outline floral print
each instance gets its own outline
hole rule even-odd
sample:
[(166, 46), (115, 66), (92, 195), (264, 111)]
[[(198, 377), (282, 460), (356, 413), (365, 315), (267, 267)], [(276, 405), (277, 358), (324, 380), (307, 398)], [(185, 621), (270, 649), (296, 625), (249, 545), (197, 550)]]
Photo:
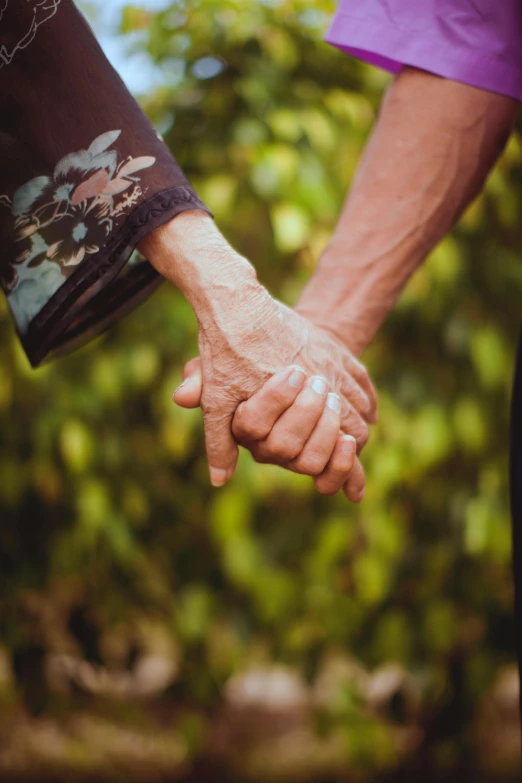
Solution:
[(50, 298), (66, 280), (60, 268), (57, 264), (44, 260), (36, 270), (30, 269), (26, 263), (19, 270), (16, 286), (7, 294), (10, 307), (16, 322), (18, 330), (22, 333), (26, 331), (32, 319), (44, 306)]
[(117, 149), (110, 149), (121, 133), (119, 129), (99, 135), (87, 149), (68, 154), (57, 163), (51, 176), (37, 176), (17, 189), (11, 200), (7, 195), (0, 196), (0, 203), (10, 208), (14, 221), (14, 234), (17, 251), (14, 263), (15, 276), (6, 293), (20, 330), (24, 331), (32, 319), (66, 279), (74, 268), (90, 255), (98, 253), (116, 224), (144, 194), (136, 173), (155, 164), (155, 158), (151, 156), (129, 157), (119, 162)]
[(8, 27), (13, 39), (6, 44), (0, 45), (0, 68), (10, 64), (17, 52), (27, 47), (34, 39), (39, 27), (55, 15), (61, 0), (24, 0), (32, 5), (32, 12), (29, 16), (20, 13), (19, 0), (0, 0), (0, 32)]
[(0, 0), (0, 249), (0, 286), (7, 298), (24, 351), (33, 367), (75, 348), (105, 329), (148, 296), (162, 280), (156, 268), (134, 251), (147, 235), (189, 209), (208, 210), (198, 197), (169, 150), (105, 56), (88, 23), (73, 0)]

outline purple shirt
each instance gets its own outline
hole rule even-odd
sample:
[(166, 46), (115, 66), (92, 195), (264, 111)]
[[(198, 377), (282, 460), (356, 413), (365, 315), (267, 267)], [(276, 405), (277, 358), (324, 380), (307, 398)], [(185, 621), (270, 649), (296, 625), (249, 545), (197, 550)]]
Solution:
[(403, 65), (409, 65), (474, 86), (522, 100), (522, 0), (340, 0), (337, 9), (325, 38), (327, 42), (361, 59), (394, 73), (398, 72)]

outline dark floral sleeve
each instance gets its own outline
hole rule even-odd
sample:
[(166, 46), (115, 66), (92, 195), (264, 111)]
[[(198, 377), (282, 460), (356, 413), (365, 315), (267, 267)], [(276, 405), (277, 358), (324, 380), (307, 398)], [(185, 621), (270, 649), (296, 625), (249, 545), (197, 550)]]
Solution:
[(45, 358), (83, 342), (146, 296), (162, 279), (134, 249), (149, 232), (187, 209), (205, 209), (162, 141), (103, 54), (86, 21), (71, 0), (0, 0), (0, 279), (25, 350), (34, 367)]

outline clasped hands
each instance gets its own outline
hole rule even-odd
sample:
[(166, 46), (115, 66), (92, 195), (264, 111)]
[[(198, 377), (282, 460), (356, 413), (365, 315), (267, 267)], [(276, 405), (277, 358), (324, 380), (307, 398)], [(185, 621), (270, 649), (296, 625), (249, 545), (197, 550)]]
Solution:
[(343, 489), (348, 499), (358, 503), (364, 495), (365, 477), (358, 455), (368, 438), (368, 425), (377, 420), (376, 392), (365, 368), (334, 335), (272, 297), (260, 283), (251, 264), (230, 247), (208, 216), (200, 213), (184, 213), (162, 229), (157, 230), (144, 249), (159, 271), (178, 286), (193, 307), (199, 326), (198, 346), (200, 355), (184, 365), (183, 382), (174, 394), (175, 402), (184, 407), (202, 407), (206, 447), (212, 483), (217, 487), (227, 482), (235, 471), (239, 444), (249, 449), (257, 462), (273, 463), (294, 471), (312, 476), (318, 492), (330, 495)]
[[(248, 449), (256, 462), (276, 464), (293, 471), (312, 476), (316, 488), (321, 494), (334, 495), (342, 488), (347, 498), (357, 503), (364, 497), (365, 477), (357, 453), (368, 438), (368, 425), (359, 419), (350, 404), (334, 391), (328, 391), (330, 385), (324, 376), (307, 373), (304, 368), (296, 364), (275, 373), (248, 399), (240, 403), (232, 416), (230, 428), (236, 443)], [(200, 358), (196, 357), (184, 365), (184, 380), (176, 390), (172, 399), (181, 407), (192, 408), (201, 405), (202, 387), (202, 368)], [(234, 471), (232, 467), (228, 469), (210, 469), (214, 486), (220, 486), (230, 479)], [(358, 439), (343, 430), (347, 427), (358, 433)]]

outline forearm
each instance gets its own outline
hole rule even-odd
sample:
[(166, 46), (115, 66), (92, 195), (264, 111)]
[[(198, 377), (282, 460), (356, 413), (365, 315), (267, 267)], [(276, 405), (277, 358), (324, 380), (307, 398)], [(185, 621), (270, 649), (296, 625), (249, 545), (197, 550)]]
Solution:
[(383, 102), (378, 120), (363, 156), (337, 226), (316, 271), (303, 292), (296, 309), (337, 336), (357, 354), (362, 352), (392, 308), (411, 274), (438, 242), (453, 226), (463, 211), (478, 193), (511, 132), (519, 110), (518, 101), (407, 67), (393, 82)]
[(254, 330), (256, 321), (262, 316), (265, 308), (272, 300), (265, 288), (260, 284), (254, 267), (230, 246), (208, 214), (198, 209), (184, 213), (149, 234), (139, 245), (140, 250), (161, 275), (179, 288), (193, 308), (201, 329), (211, 333), (225, 329), (231, 333), (237, 320), (241, 332), (245, 330), (245, 309), (250, 313), (248, 322)]

